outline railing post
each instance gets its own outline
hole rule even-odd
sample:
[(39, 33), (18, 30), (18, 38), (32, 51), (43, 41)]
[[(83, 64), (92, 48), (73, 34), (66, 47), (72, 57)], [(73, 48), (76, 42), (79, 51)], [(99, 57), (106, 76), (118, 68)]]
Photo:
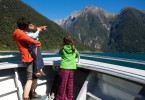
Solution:
[(14, 79), (17, 90), (18, 98), (20, 100), (22, 100), (22, 95), (23, 91), (22, 86), (20, 83), (19, 79), (18, 72), (17, 68), (14, 68), (14, 74), (15, 72)]

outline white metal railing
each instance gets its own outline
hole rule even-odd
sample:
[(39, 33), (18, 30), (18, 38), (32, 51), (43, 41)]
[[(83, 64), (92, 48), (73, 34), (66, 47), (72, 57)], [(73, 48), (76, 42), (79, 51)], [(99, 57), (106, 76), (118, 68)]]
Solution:
[(132, 63), (145, 65), (145, 61), (138, 60), (132, 59), (121, 58), (113, 57), (106, 56), (102, 56), (94, 55), (96, 56), (82, 54), (82, 56), (86, 57), (97, 58), (110, 60), (119, 61), (128, 62)]
[(0, 78), (0, 83), (1, 89), (0, 94), (0, 98), (5, 98), (5, 100), (6, 100), (7, 97), (7, 99), (10, 98), (6, 96), (11, 96), (9, 97), (16, 95), (17, 95), (15, 99), (16, 99), (18, 96), (18, 100), (20, 100), (22, 99), (19, 99), (19, 96), (16, 94), (20, 94), (18, 92), (18, 87), (15, 80), (15, 78), (16, 80), (15, 75), (11, 75), (9, 76), (5, 76)]
[[(136, 68), (131, 68), (124, 66), (117, 65), (105, 63), (100, 62), (96, 61), (87, 60), (83, 59), (80, 59), (78, 64), (77, 62), (77, 65), (81, 68), (92, 70), (93, 70), (105, 73), (110, 74), (124, 78), (138, 82), (143, 83), (144, 85), (145, 81), (145, 70), (135, 69)], [(62, 58), (58, 57), (52, 57), (48, 58), (44, 58), (44, 63), (45, 65), (49, 65), (58, 66), (60, 62), (60, 59)], [(4, 63), (1, 63), (0, 66), (0, 70), (3, 69), (7, 69), (14, 68), (23, 67), (22, 64), (5, 63)]]

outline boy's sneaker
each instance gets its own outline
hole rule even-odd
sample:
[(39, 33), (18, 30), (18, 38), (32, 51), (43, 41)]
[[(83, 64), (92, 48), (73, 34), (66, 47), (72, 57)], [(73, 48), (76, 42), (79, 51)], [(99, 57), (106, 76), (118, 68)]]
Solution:
[(37, 98), (41, 98), (41, 95), (39, 95), (35, 92), (33, 92), (32, 95), (32, 99)]

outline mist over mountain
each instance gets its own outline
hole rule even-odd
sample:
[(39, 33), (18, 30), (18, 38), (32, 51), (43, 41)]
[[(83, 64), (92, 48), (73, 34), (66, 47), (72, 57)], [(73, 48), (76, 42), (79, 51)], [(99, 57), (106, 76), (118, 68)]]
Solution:
[[(31, 21), (32, 22), (38, 26), (45, 25), (47, 26), (47, 30), (43, 32), (40, 33), (40, 40), (42, 44), (42, 50), (49, 51), (47, 50), (59, 49), (62, 44), (62, 40), (65, 35), (69, 33), (66, 31), (57, 24), (54, 22), (45, 17), (29, 6), (21, 1), (22, 0), (0, 0), (0, 50), (17, 50), (17, 48), (16, 44), (12, 39), (12, 34), (15, 28), (17, 28), (16, 22), (18, 18), (23, 17), (30, 19)], [(89, 50), (91, 49), (87, 47), (80, 43), (77, 39), (73, 38), (74, 42), (75, 40), (76, 47), (80, 50)]]
[(54, 21), (57, 23), (63, 28), (73, 35), (84, 44), (91, 47), (104, 52), (145, 52), (145, 15), (144, 11), (141, 11), (135, 8), (131, 7), (126, 7), (123, 9), (117, 14), (113, 14), (106, 11), (98, 7), (91, 5), (79, 11), (76, 11), (66, 18), (62, 20)]

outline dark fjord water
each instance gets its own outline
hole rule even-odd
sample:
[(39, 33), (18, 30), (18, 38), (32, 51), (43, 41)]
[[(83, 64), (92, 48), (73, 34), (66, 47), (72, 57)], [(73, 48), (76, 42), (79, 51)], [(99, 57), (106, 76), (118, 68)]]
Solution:
[[(119, 65), (133, 68), (142, 69), (140, 70), (145, 70), (145, 53), (79, 53), (81, 54), (80, 58), (90, 60), (102, 62), (107, 63)], [(11, 63), (21, 63), (21, 58), (19, 53), (17, 52), (0, 52), (0, 63), (8, 62)], [(43, 53), (43, 58), (52, 57), (59, 57), (59, 54)]]

